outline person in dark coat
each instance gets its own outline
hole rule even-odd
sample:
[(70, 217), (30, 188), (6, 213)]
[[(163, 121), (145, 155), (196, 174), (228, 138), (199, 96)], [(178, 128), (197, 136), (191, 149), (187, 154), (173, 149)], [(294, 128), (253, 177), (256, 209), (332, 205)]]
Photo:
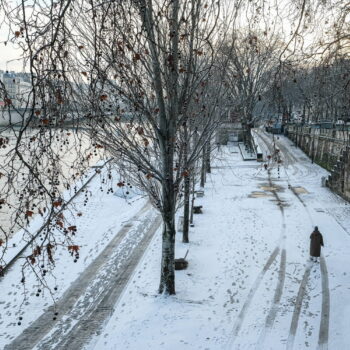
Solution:
[(314, 230), (310, 236), (310, 252), (311, 260), (317, 262), (321, 252), (321, 246), (324, 246), (323, 240), (323, 236), (322, 235), (319, 231), (317, 226), (315, 226)]

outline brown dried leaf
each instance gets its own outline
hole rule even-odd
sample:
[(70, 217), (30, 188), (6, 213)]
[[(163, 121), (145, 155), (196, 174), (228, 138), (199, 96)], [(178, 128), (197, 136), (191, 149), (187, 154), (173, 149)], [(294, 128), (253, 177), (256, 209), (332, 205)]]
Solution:
[(138, 53), (136, 53), (133, 58), (133, 60), (134, 62), (140, 60), (141, 59), (141, 55)]
[(71, 245), (69, 246), (68, 247), (68, 251), (77, 252), (79, 251), (79, 246), (77, 245)]

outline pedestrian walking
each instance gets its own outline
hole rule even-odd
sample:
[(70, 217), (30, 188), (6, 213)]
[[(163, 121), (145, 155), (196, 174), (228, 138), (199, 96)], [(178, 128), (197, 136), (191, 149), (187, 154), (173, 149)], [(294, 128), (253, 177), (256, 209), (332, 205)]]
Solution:
[(318, 262), (318, 258), (320, 257), (321, 250), (321, 246), (324, 246), (323, 237), (321, 233), (319, 231), (317, 226), (315, 226), (314, 231), (311, 233), (310, 238), (310, 253), (311, 261), (313, 261)]

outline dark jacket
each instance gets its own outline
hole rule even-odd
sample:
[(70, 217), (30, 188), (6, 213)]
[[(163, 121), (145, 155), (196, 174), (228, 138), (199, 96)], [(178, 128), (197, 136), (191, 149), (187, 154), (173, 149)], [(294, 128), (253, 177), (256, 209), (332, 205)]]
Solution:
[(315, 257), (320, 257), (321, 247), (322, 246), (324, 246), (322, 234), (318, 231), (314, 231), (310, 236), (311, 241), (310, 242), (310, 256)]

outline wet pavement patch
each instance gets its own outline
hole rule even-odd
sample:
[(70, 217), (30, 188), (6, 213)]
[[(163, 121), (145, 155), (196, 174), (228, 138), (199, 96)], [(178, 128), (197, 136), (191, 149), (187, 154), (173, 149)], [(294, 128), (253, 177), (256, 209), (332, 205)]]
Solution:
[(305, 188), (300, 186), (295, 186), (297, 187), (292, 187), (293, 191), (297, 193), (309, 193)]
[(277, 189), (276, 187), (270, 186), (261, 186), (260, 188), (264, 190), (265, 191), (276, 191)]
[(270, 184), (264, 183), (260, 185), (258, 187), (264, 191), (254, 191), (247, 197), (251, 198), (255, 198), (270, 197), (273, 195), (273, 192), (280, 192), (284, 191), (284, 188), (275, 184), (271, 186)]
[(262, 184), (259, 186), (262, 190), (267, 191), (274, 192), (272, 191), (280, 192), (284, 191), (284, 188), (280, 186), (276, 185), (275, 184), (271, 186), (270, 184)]
[(247, 197), (252, 198), (256, 198), (267, 197), (271, 196), (271, 194), (266, 192), (258, 191), (254, 191)]

